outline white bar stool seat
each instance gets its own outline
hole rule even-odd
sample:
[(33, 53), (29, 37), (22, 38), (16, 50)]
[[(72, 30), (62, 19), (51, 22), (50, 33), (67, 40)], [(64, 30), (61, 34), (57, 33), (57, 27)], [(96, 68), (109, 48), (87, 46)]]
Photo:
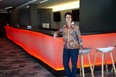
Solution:
[[(94, 68), (96, 60), (97, 52), (101, 52), (102, 54), (102, 66), (101, 70), (102, 74), (102, 77), (104, 77), (104, 54), (109, 52), (110, 54), (111, 59), (114, 71), (116, 77), (116, 70), (113, 58), (112, 53), (111, 51), (115, 48), (113, 47), (107, 47), (105, 48), (96, 48), (96, 51), (94, 59), (94, 64), (93, 69), (94, 71)], [(108, 75), (108, 67), (106, 63), (106, 69)]]
[(97, 50), (103, 53), (106, 53), (113, 50), (115, 48), (113, 47), (109, 47), (105, 48), (96, 48)]
[[(93, 71), (90, 59), (89, 53), (91, 50), (91, 48), (84, 48), (81, 50), (79, 50), (79, 55), (81, 56), (80, 60), (81, 58), (81, 62), (80, 73), (81, 75), (81, 71), (83, 75), (83, 77), (85, 77), (84, 66), (83, 56), (86, 55), (88, 56), (88, 60), (90, 65), (91, 75), (93, 77), (94, 77)], [(82, 68), (82, 71), (81, 70)]]

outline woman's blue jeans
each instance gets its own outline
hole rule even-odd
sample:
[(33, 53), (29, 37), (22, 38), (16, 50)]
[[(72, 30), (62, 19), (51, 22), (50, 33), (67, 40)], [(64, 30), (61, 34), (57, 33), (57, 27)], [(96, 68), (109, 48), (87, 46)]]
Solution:
[[(77, 71), (77, 63), (79, 51), (79, 49), (65, 49), (64, 47), (63, 56), (63, 63), (65, 71), (67, 77), (76, 77)], [(69, 62), (71, 58), (72, 68), (73, 69), (70, 69)]]

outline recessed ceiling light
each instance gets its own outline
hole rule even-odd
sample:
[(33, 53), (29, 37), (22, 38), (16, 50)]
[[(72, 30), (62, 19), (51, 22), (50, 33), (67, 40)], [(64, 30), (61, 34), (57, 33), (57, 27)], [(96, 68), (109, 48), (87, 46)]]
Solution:
[(29, 4), (28, 6), (25, 7), (29, 8)]

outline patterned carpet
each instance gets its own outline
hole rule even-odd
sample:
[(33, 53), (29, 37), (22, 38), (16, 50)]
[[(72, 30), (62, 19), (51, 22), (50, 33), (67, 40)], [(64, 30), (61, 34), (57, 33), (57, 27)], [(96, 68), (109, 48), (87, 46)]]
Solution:
[[(35, 60), (31, 57), (22, 49), (18, 46), (13, 43), (11, 43), (13, 42), (5, 38), (0, 38), (0, 77), (56, 77), (52, 74), (42, 66)], [(100, 71), (95, 71), (95, 77), (101, 77), (101, 75)], [(107, 76), (105, 73), (105, 77), (115, 77), (114, 74), (115, 73), (109, 73)], [(91, 74), (90, 73), (86, 73), (86, 77), (91, 77)], [(78, 75), (77, 73), (77, 77), (80, 77), (79, 73)], [(59, 76), (62, 77), (67, 77), (65, 76)]]

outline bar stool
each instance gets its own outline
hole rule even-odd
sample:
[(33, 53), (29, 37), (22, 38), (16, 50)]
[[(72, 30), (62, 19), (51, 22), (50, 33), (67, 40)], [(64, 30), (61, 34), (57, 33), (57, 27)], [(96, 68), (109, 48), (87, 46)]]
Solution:
[[(115, 62), (116, 58), (116, 55), (114, 55), (114, 63), (116, 63), (116, 60)], [(113, 72), (113, 68), (112, 67), (111, 72)], [(115, 44), (114, 49), (116, 46)]]
[[(111, 51), (115, 48), (113, 47), (108, 47), (106, 48), (96, 48), (96, 51), (94, 59), (93, 71), (94, 69), (96, 60), (97, 52), (101, 52), (102, 54), (102, 69), (101, 67), (102, 71), (101, 69), (102, 75), (102, 77), (104, 77), (104, 54), (109, 52), (110, 54), (111, 59), (113, 67), (113, 69), (116, 77), (116, 70), (113, 58), (112, 53)], [(106, 63), (106, 69), (108, 75), (108, 68)]]
[[(91, 48), (83, 48), (83, 49), (79, 51), (79, 53), (81, 61), (80, 73), (81, 75), (81, 71), (83, 75), (83, 77), (85, 77), (84, 65), (83, 56), (86, 55), (87, 55), (90, 67), (91, 72), (91, 76), (94, 77), (93, 71), (90, 59), (89, 53), (91, 50)], [(81, 70), (82, 68), (82, 71)]]

